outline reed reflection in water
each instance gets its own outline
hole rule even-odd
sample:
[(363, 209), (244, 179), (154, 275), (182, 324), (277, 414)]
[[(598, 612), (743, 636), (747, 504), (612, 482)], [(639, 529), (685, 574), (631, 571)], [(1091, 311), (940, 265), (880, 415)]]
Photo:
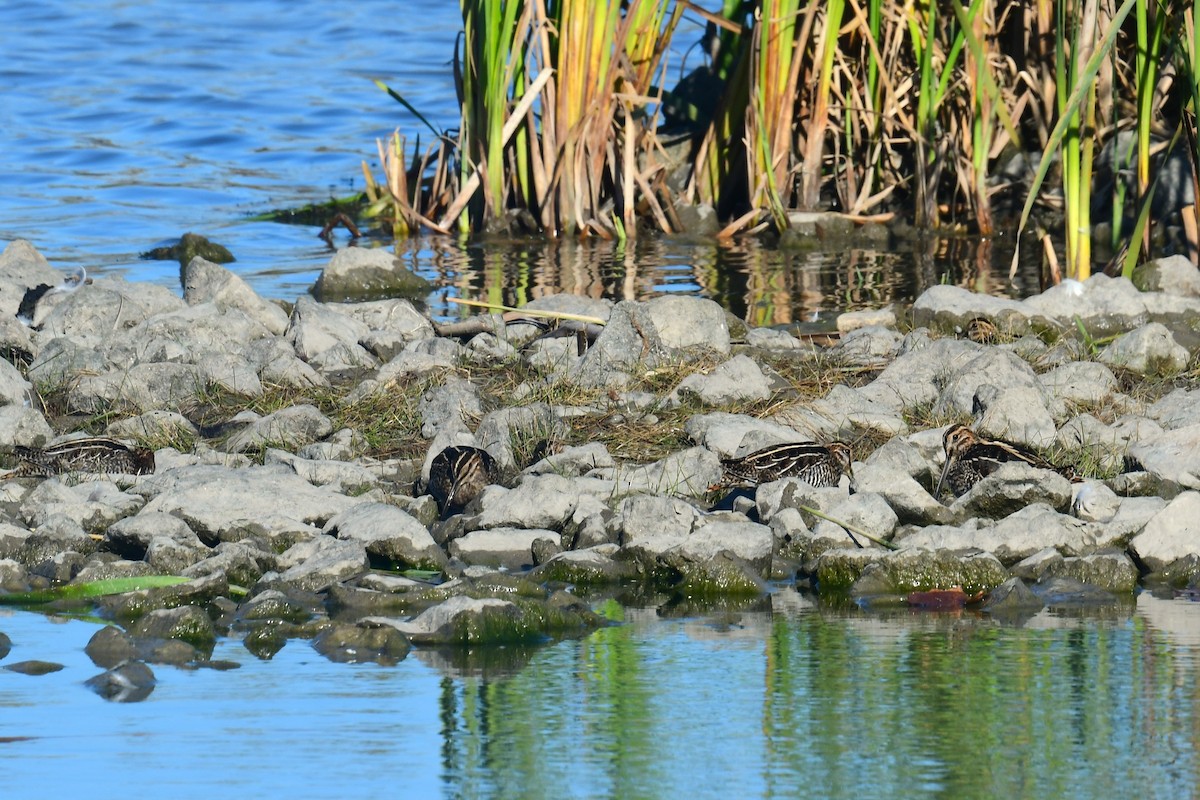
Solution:
[(456, 318), (464, 312), (445, 299), (453, 297), (518, 307), (547, 295), (564, 294), (615, 301), (642, 300), (672, 292), (712, 298), (740, 319), (756, 326), (822, 322), (825, 328), (839, 312), (910, 303), (927, 287), (946, 282), (981, 292), (1018, 297), (1039, 291), (1037, 253), (1026, 247), (1016, 285), (1008, 284), (1008, 265), (1012, 250), (987, 239), (942, 237), (893, 245), (832, 250), (772, 247), (756, 239), (719, 244), (710, 239), (697, 241), (680, 238), (644, 237), (635, 242), (485, 239), (463, 243), (434, 237), (396, 244), (401, 263), (432, 280), (438, 288), (431, 302), (435, 317)]
[(462, 675), (442, 681), (443, 780), (454, 797), (978, 797), (1192, 797), (1200, 777), (1197, 654), (1200, 607), (1144, 596), (1135, 615), (1128, 606), (1074, 618), (1046, 613), (1006, 625), (970, 614), (836, 612), (812, 608), (792, 592), (773, 595), (774, 612), (750, 610), (665, 623), (653, 610), (626, 610), (623, 625), (536, 653), (524, 670), (505, 676)]

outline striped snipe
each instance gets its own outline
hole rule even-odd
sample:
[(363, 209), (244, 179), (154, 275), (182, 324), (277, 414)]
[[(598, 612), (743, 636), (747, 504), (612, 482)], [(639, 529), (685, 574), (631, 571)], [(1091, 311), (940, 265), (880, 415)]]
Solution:
[(798, 478), (816, 487), (836, 486), (842, 474), (851, 474), (851, 451), (849, 446), (839, 441), (825, 445), (810, 443), (793, 443), (770, 446), (740, 458), (722, 459), (723, 479), (710, 489), (714, 491), (737, 486), (750, 487), (788, 477)]
[(42, 448), (14, 447), (13, 451), (20, 460), (19, 466), (2, 477), (8, 478), (37, 476), (46, 477), (67, 473), (132, 474), (144, 474), (153, 473), (155, 468), (154, 451), (149, 448), (129, 445), (107, 437), (90, 437), (70, 440)]
[(444, 515), (448, 515), (451, 511), (460, 510), (478, 496), (486, 486), (496, 481), (498, 469), (495, 459), (486, 451), (480, 448), (468, 446), (449, 446), (438, 453), (431, 462), (429, 478), (426, 491), (435, 498)]
[(946, 456), (945, 464), (934, 493), (934, 497), (940, 497), (943, 487), (947, 485), (956, 496), (962, 496), (983, 478), (996, 470), (1005, 462), (1023, 462), (1032, 466), (1057, 472), (1072, 480), (1076, 479), (1073, 467), (1059, 467), (1024, 449), (1005, 441), (982, 438), (965, 425), (957, 424), (950, 427), (943, 436), (943, 445)]

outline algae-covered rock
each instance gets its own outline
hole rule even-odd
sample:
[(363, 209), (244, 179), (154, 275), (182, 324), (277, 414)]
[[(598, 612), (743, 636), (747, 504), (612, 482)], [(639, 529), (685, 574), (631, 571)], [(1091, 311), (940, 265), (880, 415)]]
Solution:
[(310, 291), (319, 302), (339, 302), (393, 298), (423, 299), (432, 289), (428, 281), (404, 267), (394, 254), (384, 249), (372, 249), (349, 247), (336, 252)]
[(503, 600), (496, 598), (475, 598), (457, 595), (423, 612), (411, 620), (406, 621), (383, 617), (369, 617), (364, 622), (393, 626), (417, 645), (456, 645), (511, 644), (541, 640), (548, 636), (584, 633), (604, 623), (602, 619), (586, 609), (571, 608), (532, 599)]
[(821, 594), (849, 592), (856, 595), (905, 595), (911, 592), (960, 587), (969, 595), (989, 590), (1008, 578), (1009, 574), (993, 555), (979, 551), (934, 551), (921, 548), (907, 548), (897, 551), (887, 551), (878, 549), (844, 550), (828, 550), (816, 559), (815, 571)]
[(212, 622), (203, 610), (195, 606), (182, 606), (177, 608), (153, 610), (140, 618), (131, 631), (134, 638), (153, 639), (177, 639), (192, 645), (198, 649), (211, 651), (215, 641), (215, 631)]
[(406, 638), (397, 629), (387, 626), (333, 622), (313, 639), (313, 649), (331, 661), (343, 663), (357, 663), (372, 662), (387, 666), (394, 665), (404, 658), (411, 648)]

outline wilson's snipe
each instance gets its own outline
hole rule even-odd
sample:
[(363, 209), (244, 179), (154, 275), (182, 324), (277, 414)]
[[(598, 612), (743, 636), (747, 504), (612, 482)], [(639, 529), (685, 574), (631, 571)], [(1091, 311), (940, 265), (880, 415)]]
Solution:
[(966, 330), (966, 335), (969, 340), (981, 344), (993, 344), (997, 342), (999, 338), (999, 332), (996, 326), (988, 320), (983, 318), (974, 318), (968, 324)]
[(460, 510), (474, 499), (488, 485), (496, 481), (497, 467), (495, 459), (486, 451), (480, 448), (467, 446), (449, 446), (438, 453), (431, 462), (429, 478), (426, 490), (435, 498), (444, 515), (453, 510)]
[(810, 443), (795, 443), (770, 446), (740, 458), (721, 460), (724, 473), (722, 480), (709, 489), (714, 491), (735, 486), (751, 487), (788, 477), (798, 478), (816, 487), (836, 486), (843, 473), (851, 474), (851, 451), (849, 446), (839, 441), (825, 445)]
[(976, 483), (999, 468), (1003, 463), (1020, 461), (1035, 467), (1056, 471), (1071, 480), (1076, 480), (1073, 467), (1059, 467), (1024, 449), (1002, 440), (984, 439), (964, 425), (958, 424), (950, 427), (943, 436), (943, 444), (946, 455), (945, 464), (934, 493), (934, 497), (940, 497), (943, 486), (948, 485), (956, 496), (961, 496), (971, 489)]
[(44, 477), (67, 473), (142, 474), (153, 473), (155, 468), (154, 452), (150, 448), (131, 446), (108, 437), (91, 437), (70, 440), (44, 448), (30, 448), (16, 445), (13, 450), (20, 460), (19, 467), (2, 476), (6, 478), (35, 476)]

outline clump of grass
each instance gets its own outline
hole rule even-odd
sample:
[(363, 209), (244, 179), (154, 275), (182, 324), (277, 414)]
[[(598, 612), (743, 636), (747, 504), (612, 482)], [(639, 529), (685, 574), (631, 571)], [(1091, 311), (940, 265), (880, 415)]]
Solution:
[(418, 406), (421, 397), (429, 387), (429, 381), (413, 381), (406, 384), (397, 384), (384, 391), (377, 391), (353, 403), (338, 403), (329, 413), (335, 429), (350, 428), (363, 437), (371, 455), (380, 458), (411, 458), (423, 455), (429, 444), (420, 436), (422, 421)]

